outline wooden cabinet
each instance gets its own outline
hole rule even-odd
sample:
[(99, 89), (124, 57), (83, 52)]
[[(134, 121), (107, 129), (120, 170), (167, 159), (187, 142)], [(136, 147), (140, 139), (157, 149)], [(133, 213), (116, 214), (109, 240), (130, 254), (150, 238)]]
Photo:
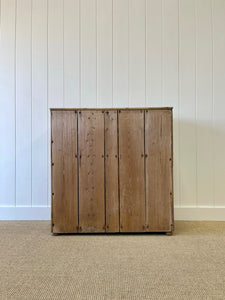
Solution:
[(173, 177), (172, 108), (134, 108), (126, 109), (51, 109), (51, 155), (52, 161), (51, 165), (52, 193), (52, 233), (60, 233), (117, 232), (164, 232), (171, 233), (173, 229)]

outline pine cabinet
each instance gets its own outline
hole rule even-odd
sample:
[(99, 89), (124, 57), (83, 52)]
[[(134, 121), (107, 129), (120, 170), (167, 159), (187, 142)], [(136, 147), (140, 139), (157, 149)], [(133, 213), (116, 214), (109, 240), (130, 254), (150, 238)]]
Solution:
[(54, 234), (65, 233), (142, 232), (162, 232), (171, 233), (173, 229), (173, 133), (172, 108), (141, 108), (123, 109), (51, 109), (51, 189), (52, 193), (51, 210), (51, 229)]

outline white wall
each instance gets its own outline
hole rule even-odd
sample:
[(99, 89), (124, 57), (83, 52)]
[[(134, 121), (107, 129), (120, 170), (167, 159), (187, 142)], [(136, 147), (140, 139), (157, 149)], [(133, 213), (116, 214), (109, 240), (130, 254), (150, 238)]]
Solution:
[(50, 219), (50, 130), (49, 107), (121, 107), (144, 106), (174, 106), (174, 159), (175, 215), (176, 219), (200, 219), (225, 220), (225, 33), (225, 0), (63, 0), (1, 0), (0, 67), (0, 219)]

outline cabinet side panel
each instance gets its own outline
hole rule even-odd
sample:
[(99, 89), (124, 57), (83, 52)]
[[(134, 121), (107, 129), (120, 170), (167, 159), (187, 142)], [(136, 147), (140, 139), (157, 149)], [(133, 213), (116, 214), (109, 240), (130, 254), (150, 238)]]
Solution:
[(53, 233), (72, 233), (77, 232), (78, 220), (78, 209), (77, 176), (77, 153), (77, 114), (73, 111), (53, 111), (52, 114), (52, 177), (52, 205)]
[(172, 201), (173, 197), (172, 178), (172, 126), (172, 111), (166, 111), (154, 110), (156, 111), (147, 110), (145, 116), (145, 151), (147, 156), (146, 159), (146, 199), (148, 215), (148, 219), (149, 231), (171, 231), (172, 217)]
[(145, 231), (145, 189), (144, 166), (144, 110), (121, 111), (119, 113), (119, 169), (120, 201), (120, 232), (141, 232)]
[(105, 194), (106, 200), (106, 232), (119, 232), (119, 210), (118, 187), (118, 155), (117, 132), (117, 111), (107, 111), (105, 114)]
[(79, 167), (79, 218), (80, 232), (105, 232), (105, 210), (104, 187), (104, 113), (101, 111), (91, 111), (88, 110), (84, 111), (79, 111), (78, 127)]

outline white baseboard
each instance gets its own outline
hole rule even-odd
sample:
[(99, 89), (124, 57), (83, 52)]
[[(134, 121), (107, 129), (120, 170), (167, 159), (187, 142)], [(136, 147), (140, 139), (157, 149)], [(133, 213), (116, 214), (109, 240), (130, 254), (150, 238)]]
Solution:
[(41, 207), (35, 206), (37, 207), (0, 207), (0, 220), (50, 220), (51, 218), (51, 208), (49, 207)]
[[(205, 220), (212, 221), (225, 221), (225, 205), (220, 207), (175, 207), (174, 210), (175, 220), (184, 220), (201, 221)], [(39, 207), (0, 207), (0, 220), (51, 220), (51, 207)]]
[(175, 220), (179, 220), (202, 221), (225, 221), (225, 206), (217, 207), (204, 206), (200, 207), (186, 207), (182, 206), (184, 207), (175, 207), (174, 210), (174, 216)]

